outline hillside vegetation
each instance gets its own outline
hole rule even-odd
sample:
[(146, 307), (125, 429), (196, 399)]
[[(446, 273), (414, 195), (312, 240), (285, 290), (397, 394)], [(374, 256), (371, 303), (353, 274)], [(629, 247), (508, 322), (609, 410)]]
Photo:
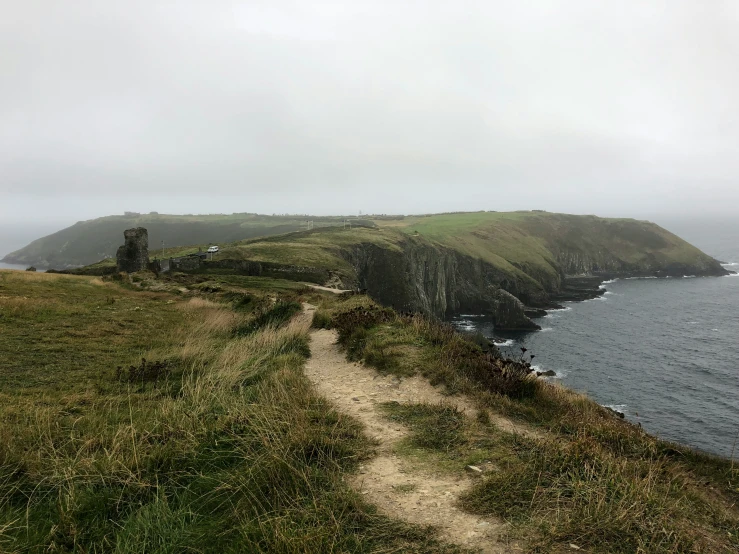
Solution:
[(227, 243), (252, 237), (267, 236), (306, 229), (310, 221), (314, 227), (343, 225), (343, 217), (271, 216), (245, 213), (226, 215), (169, 215), (153, 214), (108, 216), (81, 222), (35, 241), (25, 247), (6, 256), (3, 261), (7, 263), (25, 264), (45, 268), (63, 269), (91, 264), (107, 257), (115, 256), (116, 250), (123, 242), (123, 230), (140, 226), (148, 229), (150, 246), (152, 253), (161, 248), (163, 240), (165, 247), (176, 247)]
[[(373, 552), (466, 552), (429, 527), (410, 524), (401, 515), (382, 512), (350, 484), (376, 450), (359, 422), (317, 393), (303, 372), (311, 347), (309, 322), (300, 313), (303, 301), (319, 306), (312, 324), (336, 329), (346, 357), (366, 364), (367, 380), (377, 371), (402, 379), (419, 374), (449, 393), (465, 395), (476, 407), (476, 418), (442, 405), (392, 402), (376, 398), (391, 420), (411, 432), (394, 453), (409, 470), (419, 467), (469, 480), (471, 487), (459, 503), (468, 513), (499, 518), (504, 523), (500, 543), (512, 551), (557, 552), (576, 547), (588, 552), (733, 552), (739, 549), (739, 473), (731, 462), (657, 440), (582, 396), (525, 375), (525, 360), (504, 361), (439, 322), (379, 307), (364, 295), (338, 296), (307, 289), (294, 282), (237, 275), (138, 275), (106, 278), (0, 271), (0, 380), (0, 552), (253, 552), (276, 553)], [(521, 433), (497, 425), (500, 417), (514, 418)], [(469, 463), (484, 468), (481, 475), (464, 477)]]
[(691, 268), (702, 272), (719, 274), (723, 272), (718, 262), (675, 235), (653, 223), (628, 219), (615, 219), (540, 212), (481, 212), (477, 213), (442, 214), (373, 220), (377, 228), (329, 229), (237, 242), (224, 251), (220, 256), (247, 259), (319, 266), (331, 269), (346, 268), (346, 249), (365, 243), (397, 250), (403, 242), (415, 241), (444, 247), (472, 258), (481, 260), (500, 270), (525, 279), (530, 278), (542, 284), (556, 282), (563, 275), (599, 271), (603, 273), (650, 272), (674, 268), (678, 270)]
[[(412, 237), (485, 262), (518, 280), (532, 280), (550, 289), (557, 285), (561, 275), (587, 273), (594, 270), (606, 273), (673, 271), (674, 275), (692, 269), (704, 274), (719, 274), (722, 270), (714, 260), (670, 232), (652, 223), (628, 219), (612, 219), (532, 211), (528, 212), (483, 212), (387, 217), (353, 221), (352, 230), (343, 229), (345, 219), (338, 217), (267, 216), (251, 214), (184, 216), (150, 214), (144, 215), (110, 216), (79, 223), (36, 241), (5, 257), (5, 262), (61, 269), (91, 264), (115, 255), (125, 229), (138, 226), (147, 227), (152, 258), (163, 254), (160, 249), (164, 240), (164, 257), (184, 255), (211, 244), (225, 246), (221, 257), (314, 266), (330, 269), (347, 269), (345, 250), (357, 244), (376, 244), (382, 247), (395, 247)], [(320, 232), (305, 232), (309, 222)], [(372, 232), (371, 228), (382, 229), (382, 234)]]
[[(530, 306), (549, 307), (560, 298), (570, 300), (597, 294), (597, 282), (575, 285), (565, 281), (570, 276), (595, 276), (603, 278), (642, 276), (681, 277), (687, 275), (725, 275), (725, 271), (717, 261), (668, 231), (652, 223), (628, 219), (610, 219), (539, 212), (521, 212), (507, 213), (481, 212), (377, 219), (372, 227), (346, 229), (334, 227), (241, 241), (225, 246), (217, 258), (296, 265), (321, 269), (313, 275), (331, 275), (334, 284), (344, 288), (363, 289), (380, 302), (401, 310), (418, 311), (442, 317), (468, 310), (495, 311), (496, 303), (492, 293), (502, 288)], [(590, 287), (590, 291), (572, 290), (573, 286)]]
[(302, 372), (308, 350), (308, 323), (290, 319), (300, 308), (293, 287), (266, 280), (247, 290), (227, 283), (155, 283), (144, 279), (118, 284), (96, 278), (0, 271), (0, 349), (2, 356), (0, 416), (0, 552), (172, 553), (203, 552), (323, 553), (328, 552), (456, 552), (452, 547), (440, 545), (430, 531), (379, 514), (341, 479), (372, 453), (372, 446), (356, 422), (339, 413), (313, 391)]

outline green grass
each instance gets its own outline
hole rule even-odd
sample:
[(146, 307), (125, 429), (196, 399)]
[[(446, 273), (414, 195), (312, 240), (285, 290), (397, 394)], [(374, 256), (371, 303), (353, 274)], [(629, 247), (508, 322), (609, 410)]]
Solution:
[[(446, 325), (417, 316), (401, 316), (359, 295), (338, 297), (304, 289), (271, 289), (262, 281), (222, 281), (216, 276), (170, 276), (164, 281), (143, 274), (131, 283), (76, 276), (0, 271), (0, 350), (4, 353), (0, 390), (0, 552), (450, 552), (428, 528), (408, 525), (382, 515), (348, 486), (345, 477), (372, 455), (374, 446), (356, 422), (317, 394), (302, 372), (308, 352), (308, 321), (291, 319), (303, 298), (318, 306), (315, 326), (336, 328), (348, 355), (399, 376), (420, 374), (451, 392), (466, 393), (479, 411), (475, 419), (447, 405), (386, 403), (385, 414), (411, 430), (396, 452), (443, 472), (460, 472), (470, 463), (485, 470), (460, 504), (471, 513), (496, 516), (511, 523), (508, 532), (532, 552), (559, 552), (574, 544), (589, 552), (733, 552), (739, 550), (739, 469), (730, 462), (654, 438), (581, 395), (523, 376), (521, 365), (497, 359)], [(529, 435), (508, 433), (495, 425), (499, 414), (515, 420)]]
[[(407, 525), (381, 515), (345, 484), (343, 477), (372, 452), (372, 446), (354, 420), (341, 414), (315, 392), (301, 371), (307, 355), (307, 322), (270, 320), (247, 336), (234, 337), (234, 330), (253, 315), (233, 310), (223, 290), (185, 299), (163, 293), (155, 294), (88, 277), (0, 272), (0, 345), (13, 366), (3, 367), (0, 438), (0, 552), (266, 552), (288, 553), (359, 552), (454, 552), (437, 542), (431, 529)], [(146, 372), (159, 363), (168, 367), (156, 379), (122, 378), (116, 367), (131, 365)], [(261, 298), (263, 291), (249, 293)]]
[[(464, 392), (474, 401), (480, 413), (473, 419), (446, 405), (384, 403), (382, 407), (388, 417), (410, 428), (410, 435), (399, 444), (397, 453), (436, 471), (462, 472), (467, 464), (482, 466), (485, 474), (462, 500), (463, 507), (470, 512), (498, 517), (512, 524), (510, 534), (534, 552), (558, 551), (572, 543), (590, 552), (645, 552), (666, 553), (689, 552), (732, 552), (739, 548), (739, 470), (728, 460), (699, 453), (686, 447), (661, 441), (620, 419), (586, 397), (542, 381), (524, 378), (524, 389), (509, 388), (503, 380), (489, 377), (493, 366), (476, 362), (485, 358), (476, 345), (442, 325), (416, 317), (399, 317), (354, 298), (346, 307), (337, 302), (331, 319), (350, 358), (360, 359), (387, 372), (406, 376), (410, 367), (451, 392)], [(516, 420), (520, 430), (531, 430), (531, 435), (507, 433), (495, 425), (497, 413)], [(501, 366), (511, 368), (506, 362), (497, 361)]]
[(200, 215), (173, 215), (151, 214), (109, 216), (81, 222), (35, 241), (23, 248), (7, 256), (8, 261), (13, 260), (17, 263), (62, 269), (72, 266), (79, 266), (95, 263), (102, 258), (115, 256), (117, 248), (123, 243), (123, 230), (140, 226), (148, 229), (151, 257), (160, 256), (163, 240), (165, 248), (165, 256), (177, 256), (198, 251), (198, 246), (204, 249), (210, 244), (223, 245), (250, 238), (275, 235), (307, 229), (307, 219), (311, 220), (315, 228), (327, 226), (343, 226), (344, 217), (323, 217), (288, 215), (284, 216), (241, 213)]
[(411, 217), (391, 224), (411, 235), (419, 235), (486, 261), (499, 268), (511, 271), (515, 268), (543, 283), (556, 278), (560, 253), (568, 251), (576, 252), (605, 264), (610, 260), (622, 262), (628, 265), (646, 266), (655, 262), (665, 264), (676, 262), (700, 265), (711, 261), (696, 248), (654, 224), (638, 220), (534, 212), (486, 212), (443, 214)]

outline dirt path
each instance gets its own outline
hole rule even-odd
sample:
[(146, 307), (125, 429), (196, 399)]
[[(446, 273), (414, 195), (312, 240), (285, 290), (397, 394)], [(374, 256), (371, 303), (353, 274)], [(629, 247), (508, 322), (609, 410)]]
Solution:
[(353, 291), (350, 289), (341, 289), (328, 287), (314, 284), (306, 282), (302, 284), (310, 288), (321, 291), (328, 292), (335, 294), (351, 293)]
[[(438, 474), (420, 470), (393, 453), (397, 442), (409, 434), (406, 427), (385, 417), (377, 408), (378, 404), (386, 401), (445, 403), (453, 405), (473, 417), (475, 409), (464, 398), (444, 396), (421, 377), (403, 378), (382, 375), (372, 369), (356, 363), (348, 362), (336, 343), (336, 331), (314, 330), (311, 334), (311, 356), (306, 365), (306, 374), (322, 394), (336, 404), (340, 410), (357, 418), (364, 424), (369, 435), (379, 442), (378, 455), (362, 468), (352, 484), (387, 514), (409, 522), (437, 526), (443, 540), (487, 554), (520, 551), (513, 546), (500, 543), (498, 537), (506, 526), (494, 519), (475, 516), (462, 511), (456, 506), (458, 497), (473, 484), (475, 478), (460, 470), (458, 475)], [(306, 305), (305, 317), (311, 317), (314, 307)], [(510, 422), (500, 420), (506, 428)]]

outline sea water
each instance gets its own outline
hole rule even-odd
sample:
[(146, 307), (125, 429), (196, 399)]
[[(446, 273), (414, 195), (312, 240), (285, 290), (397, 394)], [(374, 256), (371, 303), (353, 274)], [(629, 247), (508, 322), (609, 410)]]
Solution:
[[(712, 453), (739, 457), (739, 276), (696, 278), (687, 277), (670, 279), (626, 279), (604, 283), (605, 295), (591, 301), (566, 303), (563, 310), (552, 311), (537, 320), (543, 331), (521, 334), (497, 334), (489, 319), (469, 314), (455, 319), (456, 326), (468, 330), (479, 330), (487, 336), (506, 341), (499, 346), (504, 353), (518, 357), (522, 346), (535, 356), (533, 364), (539, 371), (554, 370), (557, 376), (551, 379), (573, 389), (586, 393), (597, 402), (623, 412), (629, 420), (640, 423), (649, 433)], [(725, 238), (734, 229), (727, 227), (711, 237), (683, 231), (682, 236), (726, 263), (726, 269), (739, 271), (739, 235), (735, 234), (736, 240)]]

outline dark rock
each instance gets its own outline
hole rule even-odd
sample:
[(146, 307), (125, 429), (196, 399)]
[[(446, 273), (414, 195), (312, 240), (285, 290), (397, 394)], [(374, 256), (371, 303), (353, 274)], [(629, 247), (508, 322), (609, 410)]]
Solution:
[(493, 322), (496, 330), (522, 331), (538, 330), (542, 328), (526, 316), (523, 303), (517, 298), (503, 289), (498, 289), (493, 296), (494, 305), (493, 308)]
[(524, 311), (525, 315), (531, 318), (543, 317), (547, 315), (547, 310), (540, 308), (524, 307)]
[(35, 272), (37, 271), (36, 267), (33, 266), (29, 266), (25, 271)]
[(538, 376), (551, 377), (556, 376), (556, 372), (552, 370), (549, 370), (541, 372), (537, 371), (536, 374)]
[(601, 277), (595, 277), (589, 276), (587, 277), (567, 277), (563, 282), (559, 291), (551, 294), (551, 299), (559, 301), (581, 301), (596, 298), (606, 293), (605, 289), (599, 288), (603, 280)]
[[(548, 300), (545, 288), (528, 279), (513, 277), (505, 271), (481, 260), (439, 245), (428, 243), (420, 239), (409, 238), (393, 249), (370, 243), (362, 243), (340, 253), (354, 269), (356, 281), (345, 278), (343, 288), (361, 290), (383, 305), (405, 312), (417, 312), (441, 318), (449, 317), (461, 313), (487, 313), (494, 310), (493, 293), (500, 288), (507, 290), (528, 304), (534, 306), (545, 306)], [(556, 288), (558, 280), (548, 284), (548, 288)]]
[(149, 262), (148, 253), (148, 232), (146, 228), (139, 227), (126, 230), (124, 232), (125, 244), (119, 247), (116, 256), (118, 271), (130, 273), (146, 270)]
[(612, 413), (615, 416), (621, 418), (619, 419), (624, 419), (625, 417), (624, 413), (616, 410), (605, 405), (605, 409)]

